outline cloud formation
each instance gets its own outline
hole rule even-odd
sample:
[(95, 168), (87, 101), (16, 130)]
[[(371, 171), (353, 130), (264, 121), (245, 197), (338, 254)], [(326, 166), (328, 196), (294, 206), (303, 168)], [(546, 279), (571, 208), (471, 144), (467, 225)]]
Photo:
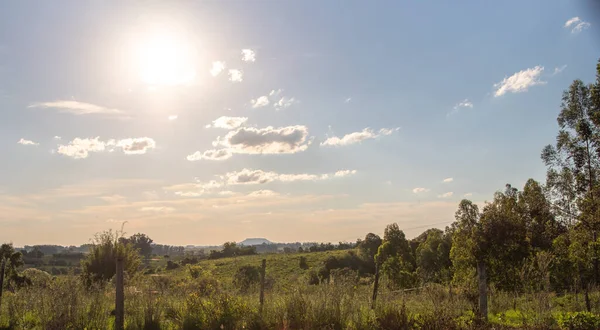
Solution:
[(256, 56), (255, 51), (254, 51), (251, 49), (242, 49), (241, 53), (242, 55), (242, 60), (246, 62), (255, 62), (256, 58)]
[(75, 138), (66, 145), (58, 145), (57, 153), (76, 159), (84, 159), (88, 157), (90, 153), (108, 151), (112, 152), (116, 148), (120, 148), (126, 155), (134, 155), (145, 154), (147, 151), (156, 147), (155, 141), (151, 138), (146, 137), (134, 138), (128, 138), (120, 140), (111, 139), (107, 141), (100, 140), (98, 136), (94, 138)]
[(261, 96), (256, 99), (251, 100), (252, 106), (253, 108), (257, 108), (267, 106), (270, 102), (268, 97), (266, 96)]
[(203, 159), (206, 160), (224, 160), (228, 159), (232, 157), (232, 152), (227, 149), (213, 149), (202, 152), (198, 151), (194, 153), (187, 156), (186, 159), (189, 161), (198, 161)]
[(573, 17), (565, 22), (564, 27), (564, 28), (569, 29), (571, 29), (571, 33), (575, 34), (579, 33), (584, 30), (589, 28), (592, 25), (588, 22), (584, 21), (578, 17)]
[(513, 93), (527, 92), (529, 87), (533, 86), (546, 84), (546, 82), (539, 80), (540, 74), (544, 71), (544, 67), (540, 66), (536, 66), (536, 67), (523, 70), (516, 73), (509, 77), (505, 77), (501, 82), (494, 84), (494, 88), (496, 89), (494, 96), (497, 97), (502, 96), (508, 92)]
[(327, 139), (319, 145), (324, 146), (343, 146), (350, 145), (361, 142), (365, 140), (377, 138), (381, 136), (390, 135), (395, 131), (399, 131), (399, 128), (383, 128), (376, 132), (369, 128), (366, 128), (359, 132), (355, 132), (345, 135), (341, 138), (334, 136)]
[(29, 108), (49, 108), (56, 109), (62, 113), (68, 113), (76, 115), (97, 114), (102, 114), (109, 115), (120, 116), (124, 115), (124, 112), (118, 109), (108, 108), (88, 103), (81, 102), (69, 100), (58, 100), (60, 101), (46, 102), (36, 103), (29, 105)]
[(21, 138), (17, 143), (23, 145), (30, 145), (37, 146), (40, 144), (33, 141), (24, 139), (25, 138)]
[(284, 96), (280, 100), (275, 103), (274, 102), (274, 107), (277, 111), (278, 110), (287, 108), (295, 104), (299, 102), (294, 98), (293, 97), (289, 98)]
[(451, 177), (449, 178), (447, 178), (442, 181), (444, 183), (448, 183), (453, 182), (453, 178)]
[(168, 115), (168, 120), (173, 121), (177, 119), (178, 117), (178, 115), (170, 115), (169, 117)]
[(355, 170), (340, 170), (336, 172), (335, 172), (334, 176), (337, 177), (344, 177), (349, 175), (353, 175), (356, 174), (357, 171)]
[(233, 82), (242, 82), (243, 80), (243, 71), (236, 69), (230, 69), (229, 72), (229, 80)]
[(453, 196), (453, 192), (446, 192), (446, 193), (439, 195), (438, 194), (438, 198), (448, 198)]
[(216, 61), (212, 63), (212, 66), (210, 70), (210, 74), (214, 77), (220, 74), (225, 68), (225, 62), (220, 61)]
[(426, 188), (421, 187), (417, 187), (412, 190), (413, 193), (417, 194), (421, 193), (428, 192), (431, 190)]
[(246, 154), (289, 154), (307, 150), (309, 143), (307, 141), (308, 131), (307, 126), (297, 125), (277, 128), (269, 126), (264, 128), (242, 127), (230, 132), (222, 138), (218, 137), (213, 143), (214, 147), (220, 146), (229, 150), (233, 153)]
[(243, 125), (248, 119), (247, 117), (236, 117), (222, 116), (212, 121), (213, 122), (205, 127), (209, 128), (211, 127), (229, 129), (234, 129), (239, 127)]
[(281, 174), (274, 172), (267, 172), (260, 170), (247, 169), (245, 167), (243, 170), (226, 173), (227, 174), (221, 176), (221, 179), (228, 185), (264, 184), (276, 181), (283, 182), (308, 181), (314, 181), (325, 180), (337, 177), (343, 177), (355, 174), (357, 170), (346, 170), (338, 171), (333, 174)]

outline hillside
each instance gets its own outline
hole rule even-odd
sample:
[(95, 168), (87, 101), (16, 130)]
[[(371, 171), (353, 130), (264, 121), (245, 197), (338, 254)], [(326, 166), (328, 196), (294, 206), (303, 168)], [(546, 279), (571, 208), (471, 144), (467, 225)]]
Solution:
[(264, 238), (247, 238), (243, 241), (238, 243), (238, 244), (248, 246), (260, 245), (265, 244), (272, 244), (274, 243)]

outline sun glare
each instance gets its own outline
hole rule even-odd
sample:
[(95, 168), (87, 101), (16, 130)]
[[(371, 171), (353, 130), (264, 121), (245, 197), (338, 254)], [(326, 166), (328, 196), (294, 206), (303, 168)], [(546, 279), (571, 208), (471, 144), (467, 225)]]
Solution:
[(195, 52), (191, 44), (183, 38), (179, 38), (169, 33), (156, 33), (142, 40), (136, 50), (136, 60), (141, 80), (145, 83), (151, 85), (165, 85), (170, 86), (191, 84), (194, 80), (196, 75), (195, 63)]

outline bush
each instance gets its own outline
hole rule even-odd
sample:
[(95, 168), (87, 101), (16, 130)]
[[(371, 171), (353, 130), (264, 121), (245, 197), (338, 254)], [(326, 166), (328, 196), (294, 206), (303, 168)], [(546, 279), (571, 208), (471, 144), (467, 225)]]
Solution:
[(304, 270), (308, 269), (309, 268), (306, 257), (305, 256), (301, 256), (299, 260), (299, 267)]
[(315, 270), (311, 270), (307, 275), (307, 281), (309, 285), (318, 285), (320, 282), (318, 274)]
[(170, 260), (167, 261), (166, 270), (171, 270), (179, 268), (180, 266), (179, 264)]
[(260, 279), (260, 267), (247, 265), (248, 266), (243, 266), (238, 269), (234, 277), (234, 285), (242, 291), (246, 291), (254, 284), (259, 283)]
[(570, 330), (592, 330), (600, 328), (600, 316), (589, 312), (568, 312), (557, 315), (557, 321), (561, 329)]

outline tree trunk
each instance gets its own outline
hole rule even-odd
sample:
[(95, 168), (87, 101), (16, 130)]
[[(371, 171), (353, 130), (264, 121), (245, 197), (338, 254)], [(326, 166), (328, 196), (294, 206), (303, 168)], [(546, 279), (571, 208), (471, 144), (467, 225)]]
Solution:
[(2, 258), (2, 261), (0, 267), (0, 312), (1, 310), (2, 295), (3, 289), (4, 277), (5, 273), (6, 259)]
[(594, 261), (593, 259), (594, 275), (594, 285), (597, 285), (599, 281), (598, 277), (599, 275), (599, 267), (597, 254), (596, 247), (597, 233), (595, 229), (594, 229), (593, 233), (593, 237), (594, 247), (593, 255)]
[(116, 261), (116, 290), (115, 313), (115, 330), (124, 330), (124, 271), (123, 258), (118, 257)]
[(480, 260), (477, 265), (479, 296), (479, 312), (481, 320), (487, 321), (488, 312), (487, 289), (487, 277), (485, 263)]
[(380, 268), (378, 263), (376, 263), (375, 276), (373, 290), (372, 296), (372, 300), (371, 309), (375, 309), (376, 302), (378, 290), (379, 280), (379, 276), (380, 276), (379, 272), (379, 268)]
[(266, 259), (264, 259), (263, 258), (261, 267), (260, 292), (260, 299), (259, 297), (260, 303), (260, 313), (262, 313), (264, 302), (264, 294), (265, 284), (266, 264)]

